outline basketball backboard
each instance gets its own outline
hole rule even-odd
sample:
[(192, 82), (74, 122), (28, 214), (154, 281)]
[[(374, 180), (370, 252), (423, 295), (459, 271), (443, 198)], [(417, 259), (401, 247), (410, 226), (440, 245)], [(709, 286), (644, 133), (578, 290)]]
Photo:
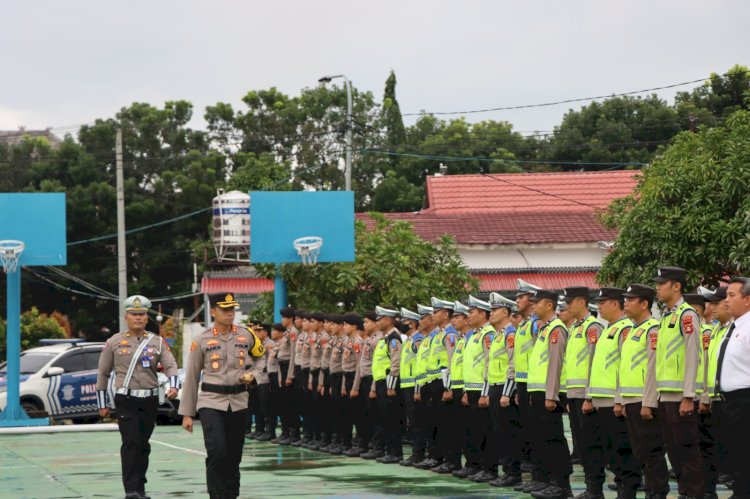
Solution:
[(301, 259), (294, 247), (294, 240), (305, 236), (318, 236), (324, 239), (317, 262), (343, 262), (354, 261), (355, 255), (354, 226), (354, 194), (350, 191), (305, 191), (283, 192), (256, 191), (250, 193), (251, 263), (300, 263)]
[(66, 206), (64, 193), (2, 193), (0, 197), (0, 240), (19, 240), (25, 244), (25, 248), (20, 258), (19, 266), (65, 265), (67, 260), (66, 241)]

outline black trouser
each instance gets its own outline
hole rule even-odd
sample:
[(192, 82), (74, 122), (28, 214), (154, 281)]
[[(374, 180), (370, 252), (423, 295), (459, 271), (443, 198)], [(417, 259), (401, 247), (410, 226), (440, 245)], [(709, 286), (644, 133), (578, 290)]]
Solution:
[(715, 400), (711, 402), (711, 411), (712, 419), (711, 432), (716, 446), (717, 462), (717, 466), (719, 474), (727, 473), (726, 460), (726, 443), (729, 438), (731, 438), (731, 431), (727, 436), (723, 422), (723, 410), (724, 402), (720, 400)]
[(421, 412), (419, 407), (423, 404), (421, 401), (418, 402), (414, 400), (415, 387), (409, 387), (407, 388), (402, 388), (402, 395), (405, 409), (406, 417), (409, 422), (409, 434), (412, 444), (412, 452), (413, 460), (423, 460), (425, 456), (425, 450), (426, 446), (425, 439), (425, 430), (419, 418), (418, 413)]
[(343, 376), (343, 372), (331, 373), (328, 381), (326, 390), (329, 402), (330, 412), (330, 417), (329, 430), (336, 439), (337, 444), (342, 444), (343, 428), (343, 402), (341, 394), (341, 388)]
[[(289, 369), (289, 361), (279, 361), (279, 367), (280, 371), (279, 390), (277, 398), (277, 407), (278, 413), (281, 419), (282, 436), (289, 436), (293, 427), (299, 432), (299, 419), (295, 412), (296, 405), (295, 402), (295, 393), (294, 386), (286, 387), (286, 381)], [(296, 415), (296, 424), (294, 423)]]
[(568, 408), (568, 413), (573, 444), (573, 454), (576, 454), (581, 460), (583, 463), (583, 454), (585, 451), (583, 441), (583, 421), (584, 415), (582, 411), (583, 403), (586, 399), (578, 398), (567, 398)]
[(308, 390), (308, 400), (309, 408), (308, 410), (312, 432), (313, 439), (320, 441), (323, 439), (323, 434), (321, 421), (322, 403), (322, 397), (318, 393), (320, 369), (310, 369), (310, 373), (312, 384), (312, 390)]
[(301, 370), (302, 399), (301, 407), (303, 432), (305, 440), (309, 440), (315, 438), (314, 429), (313, 396), (313, 392), (309, 390), (310, 372), (310, 368), (305, 368)]
[(490, 414), (492, 419), (494, 439), (499, 443), (499, 464), (503, 466), (504, 473), (515, 476), (521, 476), (521, 440), (518, 407), (512, 397), (509, 405), (506, 409), (500, 405), (504, 384), (491, 386), (489, 392)]
[[(256, 405), (253, 409), (253, 414), (255, 418), (255, 431), (259, 433), (264, 433), (266, 430), (266, 426), (269, 418), (268, 415), (268, 409), (269, 387), (268, 383), (265, 383), (256, 385), (253, 389), (256, 395), (254, 401)], [(252, 401), (251, 403), (251, 409), (252, 407)]]
[(686, 495), (703, 497), (706, 491), (706, 476), (705, 467), (701, 457), (699, 445), (700, 441), (698, 408), (696, 403), (690, 416), (681, 416), (679, 412), (680, 402), (659, 402), (659, 412), (663, 437), (669, 459), (678, 481), (678, 493)]
[(239, 497), (240, 477), (239, 465), (241, 461), (244, 442), (244, 430), (247, 424), (248, 410), (232, 411), (226, 411), (204, 408), (199, 410), (199, 415), (204, 437), (204, 443), (207, 451), (206, 466), (206, 478), (208, 491), (211, 497)]
[(713, 413), (699, 414), (700, 425), (699, 423), (700, 442), (699, 446), (706, 471), (706, 482), (707, 492), (715, 494), (718, 481), (719, 470), (718, 465), (719, 461), (718, 454), (717, 442), (715, 438), (715, 419)]
[(153, 432), (156, 420), (158, 405), (158, 397), (139, 398), (123, 395), (115, 395), (115, 408), (117, 412), (118, 428), (121, 435), (122, 444), (120, 450), (123, 485), (126, 493), (143, 493), (147, 482), (146, 473), (148, 469), (150, 450), (149, 440)]
[(542, 481), (546, 481), (547, 478), (538, 467), (538, 461), (534, 459), (531, 442), (532, 438), (533, 418), (530, 413), (531, 404), (530, 395), (527, 389), (527, 383), (516, 381), (516, 391), (519, 401), (519, 417), (521, 433), (521, 441), (522, 459), (532, 464), (532, 480)]
[(750, 427), (748, 423), (750, 419), (750, 388), (723, 393), (724, 400), (721, 412), (721, 424), (723, 428), (722, 432), (726, 435), (727, 468), (734, 481), (733, 496), (739, 499), (750, 499), (750, 473), (748, 472), (747, 455), (750, 448)]
[(436, 442), (435, 413), (433, 409), (432, 383), (428, 383), (420, 387), (420, 401), (415, 406), (415, 413), (417, 421), (421, 427), (425, 437), (426, 451), (429, 459), (437, 460), (440, 459)]
[(450, 432), (450, 410), (442, 400), (442, 396), (445, 391), (442, 379), (439, 378), (429, 383), (429, 394), (431, 398), (431, 403), (430, 410), (433, 415), (433, 420), (435, 436), (435, 451), (436, 459), (441, 460), (446, 459), (446, 450)]
[[(353, 385), (355, 374), (354, 372), (343, 372), (343, 385), (346, 395), (341, 397), (341, 427), (339, 430), (343, 449), (350, 449), (352, 446), (352, 429), (356, 416), (357, 400), (349, 398)], [(334, 392), (337, 390), (334, 385)]]
[(480, 391), (466, 391), (469, 404), (469, 423), (467, 429), (467, 444), (466, 467), (471, 468), (476, 468), (493, 473), (497, 473), (498, 453), (498, 442), (494, 437), (489, 408), (480, 408), (478, 404), (480, 396)]
[(652, 410), (653, 419), (646, 421), (641, 416), (642, 403), (638, 402), (624, 405), (629, 438), (635, 456), (641, 464), (646, 494), (665, 494), (669, 493), (668, 470), (665, 458), (665, 452), (660, 423), (658, 417), (658, 411)]
[(395, 396), (387, 396), (387, 381), (384, 379), (376, 382), (376, 387), (377, 401), (383, 427), (383, 442), (386, 454), (399, 457), (403, 456), (400, 426), (400, 422), (402, 411), (402, 398), (401, 389), (397, 387)]
[(444, 440), (443, 456), (445, 461), (457, 468), (461, 468), (461, 458), (466, 442), (466, 420), (460, 417), (466, 415), (465, 409), (461, 402), (463, 394), (463, 389), (452, 389), (452, 400), (443, 403), (446, 416), (450, 422), (447, 428), (447, 433)]
[(368, 450), (372, 439), (373, 427), (373, 422), (370, 415), (371, 405), (369, 398), (369, 394), (372, 383), (372, 376), (363, 376), (360, 381), (359, 395), (354, 400), (356, 407), (355, 411), (356, 415), (355, 421), (357, 437), (359, 441), (360, 448), (364, 451)]
[(385, 439), (383, 423), (383, 418), (378, 401), (369, 397), (369, 394), (372, 389), (374, 381), (371, 376), (367, 376), (367, 391), (365, 391), (365, 378), (362, 378), (362, 393), (366, 399), (367, 409), (367, 419), (369, 420), (370, 434), (370, 450), (383, 451), (385, 447)]
[(293, 396), (289, 408), (290, 430), (290, 436), (295, 437), (299, 437), (302, 432), (302, 426), (305, 409), (305, 396), (307, 379), (303, 379), (303, 372), (300, 366), (295, 366), (291, 389)]
[(265, 431), (275, 437), (279, 414), (279, 407), (280, 389), (278, 376), (278, 372), (269, 373), (269, 391), (268, 404), (267, 419)]
[(546, 482), (561, 483), (565, 482), (572, 473), (572, 469), (568, 444), (564, 434), (564, 429), (562, 419), (563, 409), (559, 402), (554, 411), (548, 411), (545, 406), (545, 392), (530, 392), (529, 396), (531, 404), (529, 410), (529, 424), (527, 428), (531, 439), (531, 445), (536, 449), (540, 449), (540, 452), (533, 452), (532, 456), (539, 471), (539, 479)]

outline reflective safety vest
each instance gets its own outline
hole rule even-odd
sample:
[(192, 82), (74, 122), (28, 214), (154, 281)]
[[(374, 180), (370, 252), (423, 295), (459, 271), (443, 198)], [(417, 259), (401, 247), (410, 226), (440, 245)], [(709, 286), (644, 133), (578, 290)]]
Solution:
[[(488, 376), (488, 380), (491, 385), (502, 384), (506, 382), (509, 365), (509, 361), (508, 348), (514, 347), (516, 329), (511, 325), (508, 325), (504, 330), (496, 335), (490, 346)], [(510, 335), (510, 345), (508, 341)]]
[[(699, 331), (694, 331), (687, 338), (683, 338), (681, 318), (684, 313), (689, 310), (695, 310), (684, 301), (675, 311), (666, 314), (661, 318), (656, 351), (656, 376), (657, 392), (683, 392), (684, 382), (686, 340), (694, 340), (694, 335)], [(699, 324), (693, 324), (693, 328), (698, 328)]]
[(485, 360), (486, 362), (485, 345), (488, 350), (493, 338), (496, 333), (492, 325), (488, 323), (479, 331), (474, 333), (466, 343), (463, 351), (464, 363), (463, 367), (464, 387), (464, 391), (481, 391), (486, 381), (485, 376)]
[(373, 354), (372, 369), (373, 377), (373, 381), (385, 380), (391, 365), (390, 356), (387, 340), (384, 337), (379, 340), (375, 347)]
[(567, 334), (567, 330), (564, 324), (559, 318), (556, 318), (541, 328), (529, 359), (528, 383), (527, 388), (529, 392), (542, 392), (546, 391), (546, 385), (549, 363), (549, 342), (551, 333), (557, 328), (561, 328), (562, 334)]
[(716, 397), (718, 394), (715, 389), (715, 385), (718, 362), (718, 356), (721, 344), (728, 330), (731, 322), (724, 326), (718, 324), (713, 328), (707, 353), (708, 373), (706, 383), (707, 387), (707, 391), (711, 397)]
[(701, 334), (700, 338), (699, 359), (698, 369), (696, 375), (696, 393), (702, 393), (707, 385), (705, 378), (708, 349), (710, 344), (710, 338), (714, 327), (710, 324), (702, 323), (700, 327)]
[(620, 392), (623, 397), (642, 397), (645, 385), (645, 381), (648, 365), (648, 360), (650, 344), (649, 331), (653, 328), (658, 326), (659, 322), (655, 319), (651, 317), (639, 325), (634, 327), (632, 331), (622, 345), (619, 375), (620, 388)]
[(633, 325), (629, 318), (623, 318), (609, 325), (603, 332), (599, 339), (592, 361), (589, 385), (587, 396), (593, 398), (615, 398), (621, 355), (620, 346), (620, 339), (622, 335), (627, 336)]
[(416, 380), (420, 385), (427, 384), (427, 373), (429, 361), (429, 357), (431, 350), (431, 343), (436, 333), (433, 332), (427, 335), (423, 340), (418, 349), (415, 368)]
[(451, 360), (450, 384), (450, 388), (454, 390), (461, 390), (464, 388), (463, 371), (463, 365), (465, 345), (466, 338), (463, 335), (458, 341)]
[(533, 317), (529, 317), (520, 324), (517, 330), (514, 341), (514, 362), (515, 378), (516, 382), (526, 383), (528, 379), (529, 365), (529, 361), (535, 342), (533, 331), (534, 321)]
[(400, 384), (401, 388), (409, 388), (415, 386), (417, 374), (417, 343), (423, 339), (422, 333), (415, 333), (404, 342), (401, 352), (400, 367)]
[(598, 338), (591, 338), (588, 333), (588, 329), (593, 325), (598, 325), (603, 329), (602, 325), (594, 316), (589, 314), (580, 324), (574, 326), (571, 330), (566, 347), (565, 364), (565, 371), (566, 385), (568, 389), (575, 388), (584, 388), (587, 384), (589, 376), (590, 352), (590, 344), (596, 342)]
[(445, 338), (448, 334), (445, 329), (441, 329), (432, 340), (428, 364), (427, 377), (427, 381), (430, 382), (441, 377), (441, 370), (448, 367), (449, 365), (448, 357), (444, 342)]

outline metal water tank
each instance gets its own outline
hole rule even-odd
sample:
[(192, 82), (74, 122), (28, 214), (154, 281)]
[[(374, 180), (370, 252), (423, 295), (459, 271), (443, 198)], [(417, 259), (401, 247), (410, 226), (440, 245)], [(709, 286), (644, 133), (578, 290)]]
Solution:
[(250, 197), (248, 193), (237, 191), (224, 192), (223, 189), (217, 189), (217, 195), (213, 200), (213, 243), (219, 261), (229, 261), (248, 262), (250, 247)]

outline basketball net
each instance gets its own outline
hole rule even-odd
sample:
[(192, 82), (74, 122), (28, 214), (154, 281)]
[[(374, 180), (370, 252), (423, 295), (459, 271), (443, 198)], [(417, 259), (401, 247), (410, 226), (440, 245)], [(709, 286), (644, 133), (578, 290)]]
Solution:
[(18, 266), (20, 256), (26, 246), (22, 241), (12, 240), (4, 240), (0, 242), (0, 260), (2, 263), (3, 271), (6, 273), (11, 273), (16, 271)]

